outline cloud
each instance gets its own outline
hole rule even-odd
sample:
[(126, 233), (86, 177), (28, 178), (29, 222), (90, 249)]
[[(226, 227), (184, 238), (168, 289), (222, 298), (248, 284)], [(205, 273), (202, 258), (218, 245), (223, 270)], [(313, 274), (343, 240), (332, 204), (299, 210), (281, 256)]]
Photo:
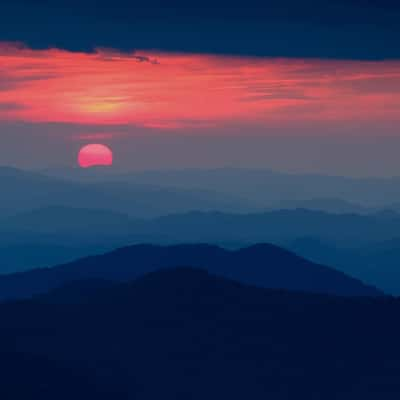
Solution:
[(109, 139), (113, 139), (126, 135), (126, 133), (113, 130), (114, 131), (107, 132), (87, 133), (73, 134), (72, 139), (72, 140), (81, 141), (88, 141)]
[(14, 75), (6, 72), (2, 73), (0, 68), (0, 91), (6, 91), (11, 90), (29, 83), (35, 81), (48, 81), (58, 76), (55, 74), (39, 74), (41, 73), (31, 74), (27, 73), (19, 76), (15, 73), (18, 73), (18, 68), (14, 71)]
[(279, 1), (248, 0), (244, 2), (234, 2), (226, 0), (204, 0), (193, 5), (191, 1), (171, 0), (166, 7), (161, 1), (149, 2), (134, 0), (82, 0), (39, 1), (35, 0), (1, 0), (0, 37), (9, 40), (19, 40), (41, 50), (54, 46), (80, 52), (92, 52), (98, 45), (129, 51), (136, 49), (159, 49), (170, 51), (268, 56), (370, 59), (400, 58), (398, 22), (400, 18), (400, 4), (393, 0), (346, 0), (335, 1), (323, 0), (288, 0), (283, 3)]
[(21, 110), (25, 108), (20, 104), (18, 103), (14, 103), (0, 102), (0, 113), (3, 111), (12, 111)]
[(137, 51), (126, 53), (110, 49), (99, 49), (92, 53), (70, 52), (58, 49), (34, 50), (18, 44), (14, 46), (8, 43), (0, 45), (0, 104), (7, 104), (0, 114), (0, 119), (41, 123), (49, 122), (94, 125), (124, 125), (148, 127), (159, 129), (191, 129), (232, 124), (257, 124), (264, 127), (309, 122), (347, 122), (400, 121), (400, 61), (383, 61), (379, 62), (239, 57), (211, 55)]
[(147, 62), (153, 64), (159, 64), (159, 61), (155, 59), (152, 59), (146, 56), (143, 56), (137, 55), (133, 57), (140, 62)]
[(135, 52), (124, 52), (114, 49), (98, 47), (91, 52), (87, 54), (95, 54), (103, 60), (114, 61), (120, 60), (128, 57), (132, 60), (135, 60), (140, 63), (147, 63), (155, 65), (159, 64), (159, 61), (157, 59), (147, 56), (138, 54)]

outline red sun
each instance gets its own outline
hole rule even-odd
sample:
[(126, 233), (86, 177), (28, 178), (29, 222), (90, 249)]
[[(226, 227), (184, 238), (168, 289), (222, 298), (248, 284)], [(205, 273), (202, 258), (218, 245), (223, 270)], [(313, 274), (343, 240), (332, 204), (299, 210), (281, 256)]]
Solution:
[(80, 167), (85, 168), (96, 166), (111, 166), (113, 162), (113, 155), (112, 150), (108, 147), (104, 145), (100, 144), (88, 144), (81, 148), (78, 155), (78, 163)]

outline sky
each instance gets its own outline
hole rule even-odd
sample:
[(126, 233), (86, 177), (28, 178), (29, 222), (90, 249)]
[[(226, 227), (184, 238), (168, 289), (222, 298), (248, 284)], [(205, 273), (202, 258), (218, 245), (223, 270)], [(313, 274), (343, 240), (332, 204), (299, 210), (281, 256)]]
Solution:
[(89, 143), (103, 143), (113, 148), (115, 168), (124, 169), (145, 169), (230, 166), (271, 168), (296, 172), (316, 172), (347, 175), (398, 175), (400, 164), (397, 156), (400, 115), (400, 52), (396, 44), (400, 37), (396, 18), (400, 16), (400, 6), (392, 1), (370, 2), (352, 1), (320, 2), (260, 2), (253, 0), (244, 5), (205, 1), (198, 7), (174, 0), (168, 8), (157, 2), (152, 2), (152, 7), (120, 0), (113, 2), (63, 2), (4, 0), (0, 10), (0, 163), (25, 168), (44, 168), (75, 165), (79, 147)]

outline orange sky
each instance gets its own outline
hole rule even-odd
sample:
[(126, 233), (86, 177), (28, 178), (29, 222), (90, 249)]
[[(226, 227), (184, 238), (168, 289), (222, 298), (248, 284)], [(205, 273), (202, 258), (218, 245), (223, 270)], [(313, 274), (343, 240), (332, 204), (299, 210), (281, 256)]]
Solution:
[(276, 122), (293, 123), (331, 121), (347, 122), (370, 121), (400, 122), (400, 61), (389, 61), (373, 62), (254, 58), (150, 52), (139, 51), (133, 54), (123, 54), (107, 50), (100, 50), (92, 54), (69, 52), (57, 49), (38, 51), (14, 44), (0, 43), (0, 120), (36, 122), (62, 122), (84, 124), (128, 124), (165, 129), (174, 128), (218, 126), (224, 124), (253, 122), (261, 125)]

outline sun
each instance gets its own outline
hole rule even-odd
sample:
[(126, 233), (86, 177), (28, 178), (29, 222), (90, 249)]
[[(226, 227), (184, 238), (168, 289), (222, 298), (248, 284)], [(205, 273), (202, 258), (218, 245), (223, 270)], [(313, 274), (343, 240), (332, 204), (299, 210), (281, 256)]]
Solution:
[(96, 166), (111, 166), (113, 163), (113, 153), (111, 149), (107, 146), (102, 144), (89, 144), (82, 147), (79, 152), (78, 157), (78, 163), (81, 168), (86, 168)]

